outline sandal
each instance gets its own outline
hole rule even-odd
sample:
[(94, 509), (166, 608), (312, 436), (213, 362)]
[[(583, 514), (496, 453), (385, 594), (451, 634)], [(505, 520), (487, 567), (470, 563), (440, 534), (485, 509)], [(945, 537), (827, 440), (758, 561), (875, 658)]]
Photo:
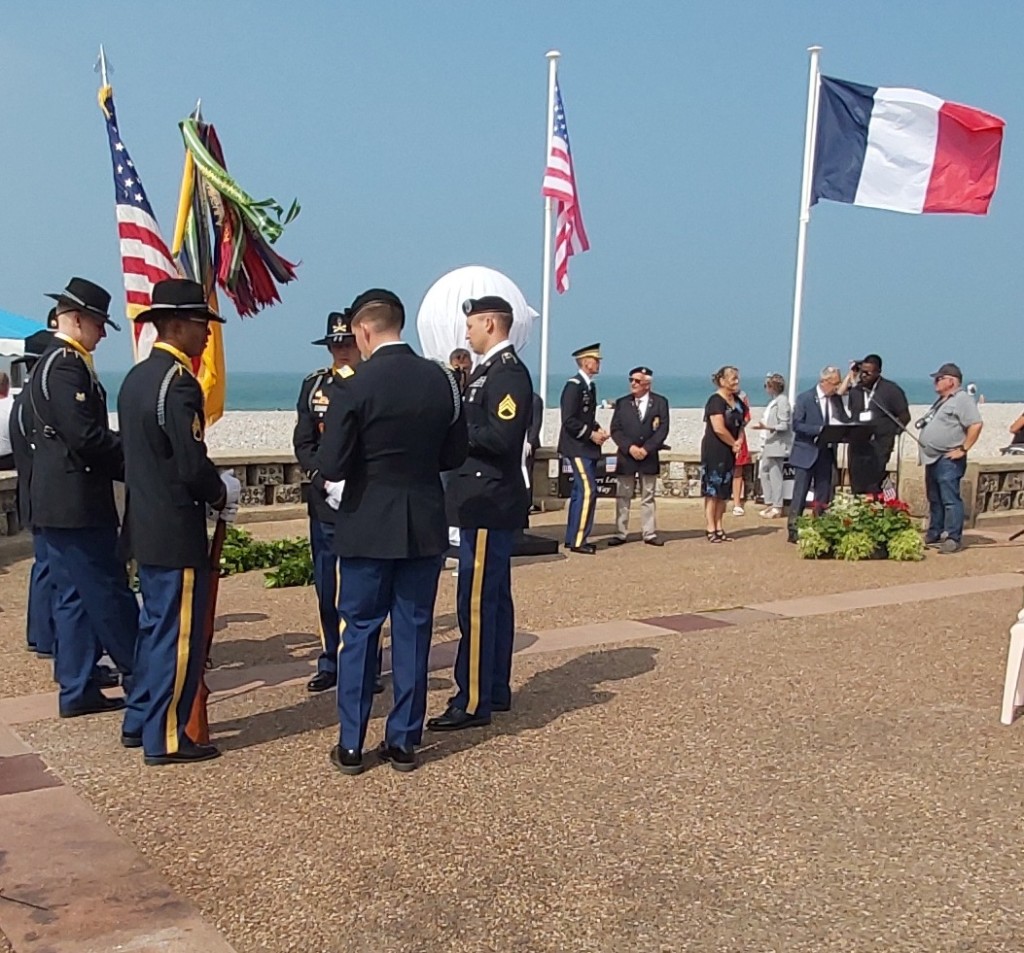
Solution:
[(716, 541), (721, 542), (729, 542), (734, 541), (734, 538), (726, 535), (724, 531), (719, 530), (715, 532)]
[(717, 543), (721, 541), (718, 537), (717, 532), (707, 532), (706, 535), (707, 541), (710, 543)]

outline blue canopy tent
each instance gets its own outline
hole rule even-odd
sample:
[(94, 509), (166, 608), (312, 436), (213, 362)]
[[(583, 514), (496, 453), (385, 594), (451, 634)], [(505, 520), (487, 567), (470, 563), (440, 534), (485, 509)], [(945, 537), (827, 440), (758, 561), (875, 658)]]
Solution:
[(45, 330), (45, 323), (11, 313), (0, 309), (0, 357), (18, 357), (24, 354), (25, 339), (40, 330)]

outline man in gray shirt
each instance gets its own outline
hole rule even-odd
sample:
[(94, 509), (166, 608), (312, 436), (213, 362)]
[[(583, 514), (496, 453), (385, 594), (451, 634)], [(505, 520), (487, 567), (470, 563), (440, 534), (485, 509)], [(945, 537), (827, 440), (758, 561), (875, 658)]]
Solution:
[(967, 453), (979, 438), (983, 424), (978, 407), (973, 398), (961, 389), (963, 374), (957, 365), (947, 362), (931, 375), (938, 398), (929, 411), (916, 425), (920, 430), (920, 462), (925, 465), (926, 492), (930, 507), (930, 519), (924, 542), (944, 553), (955, 553), (961, 549), (964, 518), (964, 508), (959, 486), (966, 470)]

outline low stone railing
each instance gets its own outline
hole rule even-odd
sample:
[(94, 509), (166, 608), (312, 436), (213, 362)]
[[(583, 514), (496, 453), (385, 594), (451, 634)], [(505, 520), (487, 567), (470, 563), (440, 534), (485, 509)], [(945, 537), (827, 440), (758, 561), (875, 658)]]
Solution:
[[(289, 515), (301, 515), (306, 489), (302, 470), (291, 453), (243, 453), (214, 454), (214, 461), (219, 467), (232, 469), (242, 484), (241, 503), (243, 519), (276, 518), (287, 510)], [(1024, 519), (1024, 456), (970, 461), (962, 488), (968, 524), (1001, 520)], [(656, 494), (664, 498), (700, 498), (699, 455), (670, 452), (662, 454)], [(534, 501), (544, 509), (556, 509), (564, 506), (568, 485), (561, 472), (557, 453), (548, 447), (538, 450), (533, 466)], [(915, 516), (926, 516), (928, 511), (923, 468), (904, 460), (899, 477), (899, 492)], [(16, 475), (9, 471), (0, 471), (0, 536), (13, 535), (20, 530), (16, 508)], [(750, 500), (757, 494), (757, 462), (754, 453), (754, 464), (746, 468), (745, 497)], [(614, 492), (614, 475), (599, 475), (598, 496), (611, 497)]]

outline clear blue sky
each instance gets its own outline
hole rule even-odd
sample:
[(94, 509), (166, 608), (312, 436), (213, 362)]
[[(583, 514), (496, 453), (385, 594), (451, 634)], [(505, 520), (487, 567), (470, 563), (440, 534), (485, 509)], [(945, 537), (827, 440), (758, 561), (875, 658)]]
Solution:
[[(1, 308), (41, 318), (47, 309), (43, 295), (77, 273), (105, 284), (122, 300), (110, 166), (92, 66), (101, 40), (111, 58), (120, 125), (166, 235), (171, 230), (182, 161), (177, 124), (201, 95), (206, 118), (216, 124), (232, 173), (254, 196), (301, 201), (303, 210), (278, 247), (302, 266), (281, 305), (243, 323), (232, 313), (226, 334), (229, 369), (307, 371), (323, 358), (308, 342), (322, 333), (325, 315), (370, 285), (394, 288), (412, 315), (434, 279), (459, 264), (480, 263), (506, 271), (539, 309), (547, 48), (562, 50), (560, 75), (591, 251), (572, 260), (570, 292), (552, 301), (551, 369), (569, 368), (571, 349), (601, 339), (609, 371), (643, 362), (666, 374), (704, 374), (723, 362), (738, 363), (748, 377), (787, 368), (809, 44), (823, 45), (823, 72), (870, 85), (910, 85), (996, 113), (1008, 121), (1000, 183), (990, 216), (909, 216), (825, 203), (816, 208), (811, 221), (802, 371), (879, 350), (893, 376), (919, 377), (952, 358), (974, 379), (1017, 376), (1024, 277), (1024, 167), (1017, 130), (1024, 128), (1024, 3), (1005, 2), (865, 2), (613, 2), (609, 0), (320, 3), (219, 2), (130, 5), (92, 1), (5, 5), (0, 33), (2, 158)], [(130, 363), (128, 331), (102, 345), (100, 368)], [(536, 370), (537, 334), (526, 352)]]

